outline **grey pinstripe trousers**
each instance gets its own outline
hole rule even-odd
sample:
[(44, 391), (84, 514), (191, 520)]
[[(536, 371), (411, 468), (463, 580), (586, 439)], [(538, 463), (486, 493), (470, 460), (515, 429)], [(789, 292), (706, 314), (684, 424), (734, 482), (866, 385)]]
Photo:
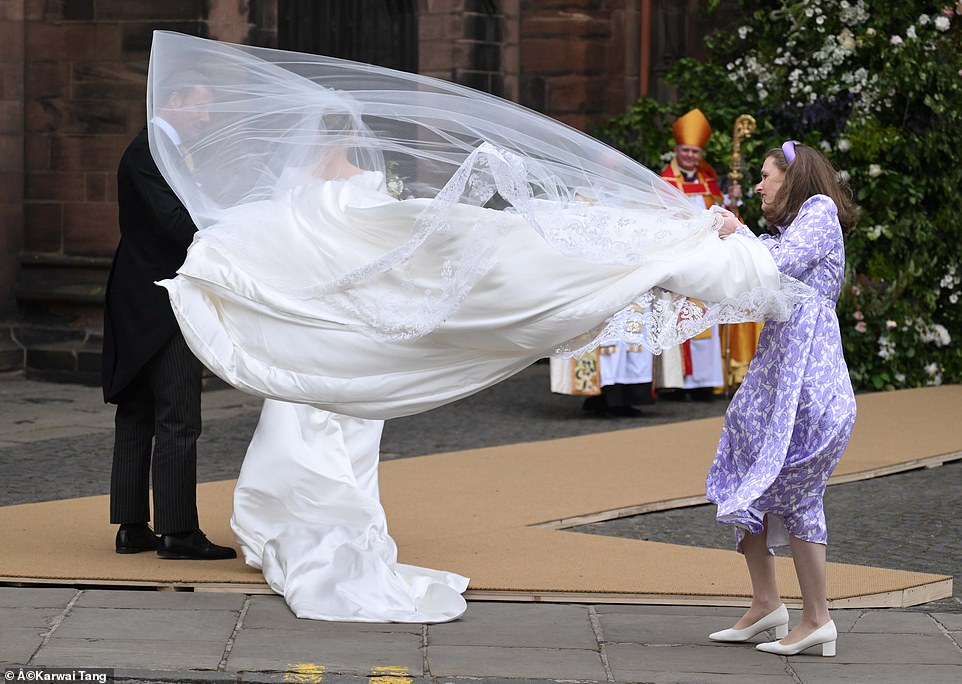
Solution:
[(110, 523), (137, 523), (150, 521), (149, 496), (150, 476), (153, 480), (155, 533), (166, 534), (191, 531), (199, 528), (196, 501), (196, 442), (201, 432), (201, 394), (202, 364), (192, 355), (179, 330), (145, 366), (126, 390), (118, 403), (115, 418), (115, 437), (111, 478)]

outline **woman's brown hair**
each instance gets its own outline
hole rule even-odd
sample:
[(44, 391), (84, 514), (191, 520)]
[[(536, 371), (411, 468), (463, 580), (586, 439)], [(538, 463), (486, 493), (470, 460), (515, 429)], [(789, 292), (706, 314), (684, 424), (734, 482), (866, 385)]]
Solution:
[(776, 167), (785, 174), (783, 184), (767, 209), (763, 208), (763, 213), (772, 230), (777, 226), (787, 226), (794, 220), (803, 203), (812, 196), (819, 194), (825, 195), (832, 199), (838, 209), (838, 220), (845, 234), (855, 225), (860, 211), (852, 198), (851, 190), (839, 177), (838, 173), (831, 163), (823, 154), (809, 146), (795, 143), (795, 159), (789, 165), (782, 150), (777, 148), (768, 151), (763, 160), (772, 158)]

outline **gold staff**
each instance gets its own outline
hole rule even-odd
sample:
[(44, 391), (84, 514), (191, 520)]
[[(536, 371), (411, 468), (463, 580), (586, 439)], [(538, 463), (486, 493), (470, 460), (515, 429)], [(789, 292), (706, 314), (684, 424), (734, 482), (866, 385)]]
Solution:
[[(742, 156), (740, 151), (741, 143), (744, 138), (749, 137), (756, 128), (756, 120), (750, 115), (745, 114), (737, 117), (734, 124), (732, 148), (729, 177), (733, 184), (739, 184), (742, 177)], [(725, 368), (724, 373), (724, 387), (726, 396), (730, 396), (731, 387), (734, 383), (731, 377), (731, 323), (725, 326), (724, 340), (725, 344), (724, 361)]]
[(739, 183), (743, 175), (741, 171), (742, 163), (742, 156), (740, 150), (742, 140), (752, 134), (756, 128), (756, 120), (750, 115), (745, 114), (737, 117), (734, 124), (732, 150), (729, 177), (733, 183)]

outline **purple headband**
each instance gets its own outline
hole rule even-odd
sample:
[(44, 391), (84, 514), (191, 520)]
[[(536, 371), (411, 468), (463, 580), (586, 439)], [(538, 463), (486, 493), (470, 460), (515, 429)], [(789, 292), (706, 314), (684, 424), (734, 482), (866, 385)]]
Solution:
[(781, 149), (785, 157), (787, 164), (791, 164), (794, 160), (796, 156), (795, 150), (795, 146), (798, 141), (790, 140), (785, 142), (781, 145)]

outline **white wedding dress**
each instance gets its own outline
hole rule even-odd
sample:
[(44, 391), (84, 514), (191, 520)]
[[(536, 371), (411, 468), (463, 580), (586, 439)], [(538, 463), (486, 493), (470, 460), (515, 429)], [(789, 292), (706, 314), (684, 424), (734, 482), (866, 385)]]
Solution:
[(383, 421), (346, 417), (304, 405), (266, 400), (237, 482), (231, 525), (247, 565), (261, 569), (270, 588), (283, 597), (298, 618), (351, 621), (440, 622), (456, 619), (467, 609), (462, 594), (468, 586), (467, 577), (398, 563), (396, 546), (389, 534), (384, 511), (380, 503), (378, 481), (379, 445)]
[[(430, 199), (396, 200), (385, 191), (381, 173), (364, 173), (347, 180), (324, 181), (293, 171), (285, 175), (274, 198), (227, 209), (216, 226), (198, 233), (177, 278), (163, 283), (188, 344), (209, 369), (234, 386), (254, 394), (364, 418), (384, 419), (422, 412), (474, 393), (515, 373), (587, 331), (597, 331), (614, 314), (657, 287), (709, 302), (745, 300), (764, 310), (758, 299), (780, 296), (780, 277), (770, 254), (757, 240), (736, 234), (720, 240), (706, 211), (701, 229), (665, 255), (656, 250), (632, 264), (591, 263), (564, 254), (546, 240), (518, 213), (455, 203), (444, 215), (448, 225), (462, 226), (425, 245), (405, 263), (404, 273), (383, 272), (368, 293), (364, 283), (350, 290), (350, 299), (313, 288), (375, 260), (405, 241)], [(360, 317), (378, 306), (383, 320), (392, 317), (392, 294), (402, 300), (410, 289), (434, 286), (435, 266), (455, 254), (470, 253), (472, 236), (478, 230), (499, 235), (491, 267), (477, 279), (453, 312), (422, 336), (388, 341), (371, 336)], [(583, 221), (610, 222), (631, 211), (624, 209), (577, 207)], [(668, 218), (654, 228), (665, 230)]]
[[(391, 249), (391, 241), (403, 239), (426, 203), (422, 200), (398, 201), (386, 193), (381, 173), (365, 173), (346, 180), (323, 181), (294, 170), (283, 178), (274, 199), (231, 208), (214, 229), (199, 232), (176, 279), (162, 282), (189, 346), (207, 366), (234, 386), (268, 398), (238, 479), (231, 523), (247, 564), (262, 570), (270, 588), (283, 596), (298, 617), (332, 620), (427, 622), (453, 620), (465, 610), (466, 577), (400, 564), (378, 496), (377, 463), (382, 420), (430, 409), (491, 385), (525, 367), (557, 345), (595, 327), (622, 304), (657, 285), (712, 301), (779, 287), (779, 277), (768, 251), (751, 239), (736, 235), (721, 241), (709, 225), (688, 247), (684, 260), (657, 259), (634, 266), (587, 264), (564, 256), (546, 242), (518, 214), (469, 206), (453, 207), (467, 226), (484, 221), (504, 235), (495, 268), (483, 275), (454, 314), (426, 336), (386, 344), (358, 331), (339, 305), (310, 295), (310, 285)], [(460, 249), (456, 234), (440, 250)], [(304, 284), (304, 292), (293, 291), (294, 282)], [(423, 259), (444, 259), (436, 252)]]

